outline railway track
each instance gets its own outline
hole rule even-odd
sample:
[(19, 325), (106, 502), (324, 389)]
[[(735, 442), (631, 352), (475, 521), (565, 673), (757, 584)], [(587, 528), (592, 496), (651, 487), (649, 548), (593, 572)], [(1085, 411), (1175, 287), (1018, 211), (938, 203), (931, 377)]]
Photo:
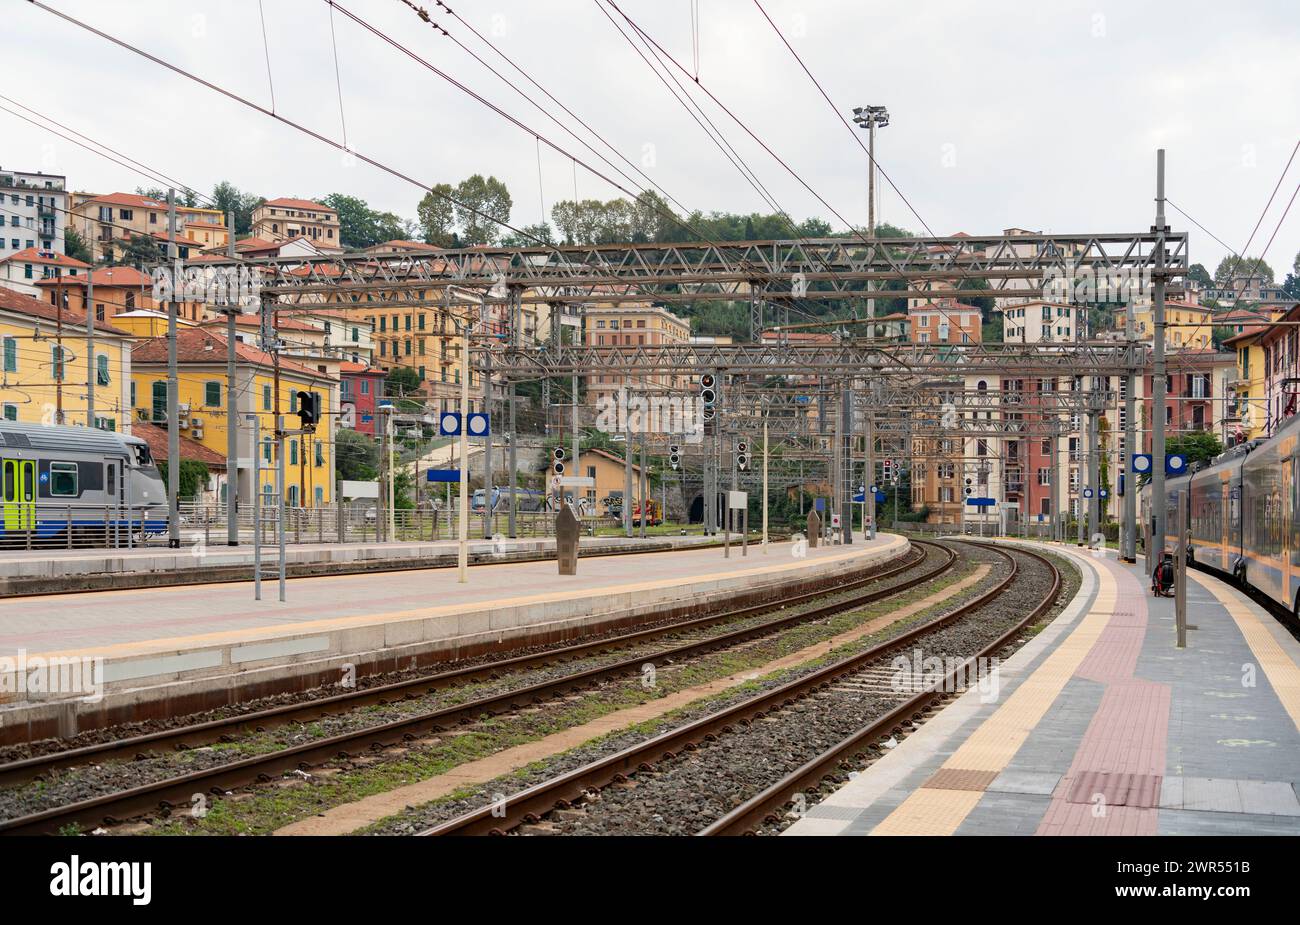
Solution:
[[(637, 673), (646, 661), (675, 661), (740, 644), (794, 625), (864, 606), (903, 592), (950, 570), (958, 558), (951, 548), (920, 541), (920, 554), (831, 590), (822, 589), (681, 622), (486, 663), (270, 709), (29, 758), (0, 766), (0, 784), (14, 786), (67, 769), (116, 761), (128, 761), (235, 740), (239, 736), (289, 724), (302, 724), (371, 706), (415, 701), (450, 687), (548, 665), (559, 665), (669, 638), (673, 645), (545, 678), (537, 682), (405, 716), (401, 718), (160, 779), (142, 785), (0, 820), (0, 834), (34, 834), (88, 827), (190, 803), (195, 794), (220, 793), (324, 762), (375, 751), (418, 737), (589, 689), (603, 681)], [(720, 624), (753, 621), (720, 633), (709, 633)]]
[[(807, 712), (821, 710), (841, 721), (852, 719), (854, 704), (885, 708), (866, 722), (835, 732), (833, 743), (743, 799), (730, 798), (731, 807), (694, 830), (703, 835), (741, 834), (776, 821), (791, 798), (837, 775), (842, 764), (920, 716), (927, 708), (947, 695), (953, 676), (969, 671), (975, 660), (997, 654), (1052, 607), (1061, 587), (1061, 576), (1049, 559), (1031, 551), (973, 544), (1005, 558), (1011, 567), (1000, 581), (957, 609), (915, 627), (898, 636), (689, 723), (545, 781), (516, 794), (423, 831), (423, 835), (502, 834), (558, 816), (552, 831), (619, 831), (590, 825), (585, 815), (599, 806), (608, 787), (630, 788), (628, 802), (645, 814), (641, 780), (662, 773), (664, 768), (694, 763), (693, 782), (720, 780), (729, 786), (736, 775), (723, 759), (718, 767), (701, 757), (707, 752), (743, 754), (743, 738), (799, 712), (792, 735), (808, 734), (813, 723)], [(1017, 609), (1011, 625), (940, 675), (930, 677), (914, 691), (883, 690), (882, 668), (889, 656), (941, 633), (999, 600), (1026, 572), (1022, 564), (1032, 563), (1049, 586), (1033, 605)], [(688, 794), (692, 783), (665, 780), (669, 789)], [(702, 800), (691, 796), (689, 805), (698, 806)]]

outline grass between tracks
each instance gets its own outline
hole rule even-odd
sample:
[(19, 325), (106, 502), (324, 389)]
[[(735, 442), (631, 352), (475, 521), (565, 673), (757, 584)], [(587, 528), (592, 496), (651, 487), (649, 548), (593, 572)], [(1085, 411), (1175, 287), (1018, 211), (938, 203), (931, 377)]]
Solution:
[[(647, 690), (637, 675), (525, 711), (485, 718), (471, 725), (353, 760), (347, 767), (314, 769), (307, 778), (295, 774), (215, 802), (202, 818), (182, 814), (160, 822), (147, 831), (159, 834), (263, 834), (337, 806), (446, 773), (463, 764), (590, 722), (610, 713), (658, 699), (684, 689), (751, 671), (940, 592), (972, 573), (974, 565), (960, 564), (939, 578), (872, 605), (796, 626), (733, 649), (717, 652), (677, 665), (659, 666), (656, 686)], [(693, 713), (712, 702), (757, 690), (765, 682), (863, 650), (951, 608), (953, 601), (945, 601), (793, 668), (747, 679), (742, 684), (610, 735), (625, 735), (630, 729), (647, 737), (676, 723), (686, 711)], [(271, 747), (262, 738), (225, 746), (247, 752)], [(521, 780), (544, 765), (545, 761), (516, 770), (502, 780)], [(464, 798), (481, 788), (472, 785), (435, 802)], [(987, 581), (962, 591), (961, 600), (981, 592)], [(473, 697), (473, 685), (455, 691), (457, 701)], [(597, 738), (578, 747), (587, 749), (602, 742)], [(382, 828), (383, 820), (368, 829)]]

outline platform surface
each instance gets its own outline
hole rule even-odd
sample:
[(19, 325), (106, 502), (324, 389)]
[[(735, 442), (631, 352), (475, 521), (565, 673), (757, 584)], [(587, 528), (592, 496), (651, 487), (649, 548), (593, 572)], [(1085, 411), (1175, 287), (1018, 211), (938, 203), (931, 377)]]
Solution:
[(1061, 615), (999, 668), (996, 696), (968, 691), (787, 829), (788, 835), (989, 835), (1300, 834), (1300, 645), (1273, 617), (1230, 586), (1196, 570), (1188, 573), (1188, 647), (1176, 649), (1172, 598), (1153, 599), (1141, 567), (1119, 563), (1113, 554), (1099, 557), (1056, 546), (1079, 564), (1084, 579), (1077, 598)]
[(860, 560), (882, 561), (907, 549), (906, 539), (884, 534), (875, 541), (810, 549), (802, 556), (792, 555), (791, 543), (772, 543), (766, 554), (752, 541), (745, 556), (734, 544), (729, 559), (719, 547), (579, 559), (577, 576), (560, 576), (554, 561), (486, 563), (469, 569), (467, 583), (459, 584), (456, 568), (289, 578), (285, 604), (278, 601), (278, 584), (272, 575), (263, 579), (261, 601), (254, 600), (252, 581), (204, 585), (64, 594), (56, 596), (0, 599), (0, 656), (18, 651), (119, 657), (296, 635), (426, 621), (473, 611), (578, 614), (593, 598), (608, 603), (614, 595), (636, 603), (678, 599), (701, 593), (848, 566)]

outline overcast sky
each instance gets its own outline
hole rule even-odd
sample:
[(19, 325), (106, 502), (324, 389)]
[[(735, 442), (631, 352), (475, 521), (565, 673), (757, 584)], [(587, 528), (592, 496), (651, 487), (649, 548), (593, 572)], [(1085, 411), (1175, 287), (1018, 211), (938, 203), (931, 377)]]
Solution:
[[(1011, 226), (1054, 232), (1141, 231), (1153, 222), (1155, 148), (1167, 148), (1169, 197), (1234, 249), (1244, 246), (1300, 134), (1300, 18), (1293, 2), (856, 2), (761, 0), (842, 113), (864, 104), (888, 105), (893, 123), (878, 135), (878, 162), (935, 233), (994, 233)], [(413, 219), (420, 190), (23, 2), (5, 0), (8, 80), (0, 92), (203, 192), (223, 178), (269, 198), (345, 192)], [(463, 0), (454, 9), (687, 208), (768, 212), (768, 207), (606, 18), (596, 0)], [(504, 179), (514, 198), (512, 224), (535, 224), (556, 200), (574, 196), (574, 170), (569, 156), (542, 147), (539, 167), (535, 139), (337, 11), (333, 15), (347, 140), (354, 149), (425, 183), (455, 182), (476, 171)], [(750, 0), (699, 0), (699, 79), (848, 221), (866, 224), (866, 157)], [(272, 100), (257, 0), (48, 0), (49, 4), (265, 106)], [(262, 0), (276, 112), (332, 138), (343, 138), (328, 6), (324, 0)], [(570, 152), (613, 172), (457, 46), (417, 18), (401, 0), (341, 0), (348, 9)], [(158, 184), (0, 111), (2, 166), (67, 174), (70, 187), (105, 192)], [(817, 199), (697, 91), (707, 112), (780, 205), (799, 218), (817, 214), (843, 227)], [(616, 0), (622, 10), (694, 73), (690, 0)], [(1300, 247), (1300, 211), (1293, 208), (1267, 256), (1281, 280)], [(1171, 226), (1192, 233), (1192, 259), (1213, 269), (1226, 250), (1171, 210)], [(1298, 157), (1249, 250), (1259, 252), (1300, 179)], [(923, 234), (921, 222), (884, 183), (879, 218)], [(436, 21), (503, 72), (509, 67), (429, 0)], [(612, 198), (619, 191), (578, 167), (578, 196)]]

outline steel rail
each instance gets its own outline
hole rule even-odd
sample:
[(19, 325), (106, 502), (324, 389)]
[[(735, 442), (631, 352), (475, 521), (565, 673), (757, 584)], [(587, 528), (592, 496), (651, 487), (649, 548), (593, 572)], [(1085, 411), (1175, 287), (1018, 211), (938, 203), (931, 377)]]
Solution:
[[(107, 819), (127, 818), (162, 806), (186, 804), (196, 792), (222, 792), (287, 770), (308, 768), (315, 762), (381, 748), (420, 734), (474, 721), (483, 715), (498, 714), (588, 688), (605, 679), (636, 672), (649, 660), (682, 658), (745, 641), (785, 627), (896, 595), (953, 567), (957, 556), (946, 548), (947, 561), (902, 583), (738, 630), (551, 679), (531, 685), (259, 755), (0, 822), (0, 834), (32, 834), (57, 831), (71, 825), (86, 827)], [(320, 717), (333, 708), (352, 709), (365, 705), (413, 699), (451, 683), (613, 648), (790, 607), (843, 591), (844, 587), (814, 590), (711, 616), (439, 674), (259, 712), (23, 760), (0, 767), (0, 780), (23, 780), (46, 770), (156, 751), (163, 747), (210, 743), (218, 736)], [(904, 564), (848, 583), (851, 590), (915, 568), (925, 557), (911, 557)]]
[(444, 835), (503, 834), (525, 822), (534, 822), (554, 809), (566, 808), (589, 791), (625, 779), (628, 774), (651, 769), (657, 760), (675, 758), (680, 751), (694, 749), (698, 743), (732, 731), (735, 725), (743, 725), (796, 702), (875, 661), (883, 655), (947, 625), (986, 605), (1005, 591), (1018, 576), (1018, 563), (1010, 554), (996, 547), (987, 547), (1010, 562), (1010, 572), (989, 589), (949, 613), (919, 625), (902, 634), (709, 715), (542, 782), (495, 803), (464, 814), (423, 831), (419, 835)]
[[(1052, 587), (1041, 603), (1023, 619), (995, 640), (935, 681), (924, 690), (870, 723), (743, 803), (696, 834), (703, 836), (749, 834), (761, 824), (780, 822), (778, 814), (794, 795), (806, 789), (816, 789), (825, 780), (833, 775), (840, 764), (862, 750), (870, 743), (895, 730), (908, 719), (914, 719), (930, 704), (946, 696), (950, 684), (959, 677), (969, 677), (968, 671), (979, 659), (988, 657), (999, 651), (1040, 618), (1053, 604), (1060, 589), (1062, 580), (1060, 572), (1050, 560), (1036, 552), (1017, 547), (1022, 554), (1036, 559), (1046, 565), (1053, 577)], [(986, 545), (973, 543), (984, 548), (993, 548)]]

